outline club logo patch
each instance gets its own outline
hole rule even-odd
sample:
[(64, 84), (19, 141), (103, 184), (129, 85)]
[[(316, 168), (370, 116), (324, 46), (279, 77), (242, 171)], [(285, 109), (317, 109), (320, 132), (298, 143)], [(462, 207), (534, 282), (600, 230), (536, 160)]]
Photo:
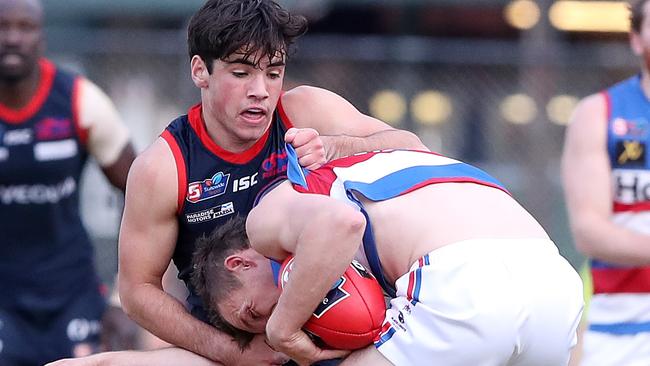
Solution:
[(617, 141), (616, 146), (616, 151), (617, 161), (618, 165), (623, 166), (645, 166), (646, 159), (645, 148), (645, 143), (639, 141), (629, 140), (625, 140), (623, 141)]
[(618, 136), (641, 137), (645, 136), (647, 132), (648, 128), (648, 123), (644, 118), (633, 120), (628, 120), (621, 118), (617, 118), (612, 121), (611, 128), (613, 133)]
[(46, 140), (50, 140), (66, 138), (72, 136), (73, 129), (71, 119), (63, 118), (46, 118), (36, 124), (35, 127), (36, 138), (41, 141)]
[(218, 172), (209, 179), (206, 179), (202, 181), (193, 182), (188, 185), (187, 195), (186, 198), (190, 203), (194, 203), (216, 197), (224, 194), (228, 185), (230, 174), (223, 174), (222, 172)]

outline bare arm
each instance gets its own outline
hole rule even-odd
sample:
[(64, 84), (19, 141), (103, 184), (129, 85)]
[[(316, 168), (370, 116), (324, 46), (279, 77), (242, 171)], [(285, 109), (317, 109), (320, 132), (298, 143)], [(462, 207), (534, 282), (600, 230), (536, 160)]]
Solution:
[[(297, 128), (313, 128), (320, 134), (325, 148), (327, 161), (360, 152), (380, 149), (405, 148), (420, 150), (428, 150), (416, 135), (408, 131), (395, 129), (383, 122), (360, 112), (344, 98), (332, 92), (320, 88), (301, 86), (285, 93), (281, 99), (286, 113)], [(301, 152), (297, 149), (298, 155), (302, 157)]]
[(64, 359), (50, 363), (44, 366), (153, 366), (176, 366), (181, 365), (204, 366), (214, 366), (221, 365), (207, 359), (180, 348), (166, 348), (149, 351), (129, 351), (109, 352), (101, 353), (86, 357), (71, 359)]
[(119, 285), (122, 305), (128, 315), (149, 331), (165, 341), (216, 361), (229, 365), (252, 364), (269, 364), (274, 354), (270, 348), (262, 343), (257, 344), (258, 348), (249, 348), (243, 357), (238, 345), (228, 336), (189, 314), (182, 303), (163, 291), (162, 279), (172, 256), (176, 243), (178, 227), (175, 215), (177, 208), (177, 189), (176, 168), (172, 153), (164, 140), (158, 139), (149, 149), (136, 159), (129, 175), (126, 194), (125, 209), (121, 228), (119, 245), (120, 249)]
[(104, 174), (112, 185), (121, 190), (125, 190), (128, 171), (135, 157), (135, 152), (129, 137), (129, 133), (112, 101), (101, 89), (87, 79), (80, 79), (78, 86), (80, 95), (78, 105), (79, 125), (88, 132), (87, 146), (90, 153), (99, 164)]
[(616, 225), (611, 220), (612, 189), (611, 184), (611, 169), (606, 148), (606, 120), (605, 101), (603, 95), (592, 95), (581, 102), (576, 109), (567, 130), (562, 159), (562, 178), (571, 226), (577, 249), (587, 256), (605, 261), (622, 265), (650, 265), (650, 236), (640, 234)]
[(129, 142), (121, 151), (116, 161), (109, 165), (101, 167), (103, 173), (112, 185), (124, 192), (126, 189), (127, 178), (130, 167), (134, 160), (136, 155), (133, 147)]
[(284, 290), (267, 324), (266, 330), (269, 341), (274, 347), (301, 364), (310, 364), (318, 360), (337, 357), (346, 353), (338, 351), (324, 351), (317, 348), (301, 330), (304, 323), (309, 319), (317, 305), (321, 301), (337, 278), (345, 271), (361, 242), (365, 226), (365, 219), (361, 213), (348, 205), (326, 196), (313, 194), (299, 194), (292, 189), (288, 182), (285, 182), (267, 195), (249, 215), (247, 222), (247, 231), (252, 248), (269, 257), (281, 258), (288, 253), (294, 253), (295, 257), (291, 278)]

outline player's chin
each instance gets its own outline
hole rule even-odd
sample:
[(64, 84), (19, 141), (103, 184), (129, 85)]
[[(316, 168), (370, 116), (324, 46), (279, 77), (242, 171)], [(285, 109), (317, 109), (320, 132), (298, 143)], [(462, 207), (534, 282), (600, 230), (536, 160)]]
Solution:
[(266, 130), (249, 129), (245, 129), (247, 130), (242, 130), (238, 131), (238, 137), (242, 144), (248, 145), (252, 146), (261, 139), (262, 139)]

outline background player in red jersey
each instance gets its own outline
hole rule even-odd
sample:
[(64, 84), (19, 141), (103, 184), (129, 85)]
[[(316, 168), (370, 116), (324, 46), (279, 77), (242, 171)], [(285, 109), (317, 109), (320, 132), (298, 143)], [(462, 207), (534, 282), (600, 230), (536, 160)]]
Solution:
[[(303, 86), (282, 93), (286, 62), (292, 42), (306, 30), (306, 19), (291, 14), (271, 0), (210, 0), (193, 16), (188, 29), (188, 38), (192, 81), (200, 89), (201, 102), (170, 124), (163, 134), (136, 160), (130, 172), (120, 238), (120, 289), (122, 304), (132, 318), (163, 340), (228, 365), (250, 365), (271, 364), (281, 359), (258, 336), (243, 353), (236, 343), (207, 323), (201, 303), (189, 281), (192, 272), (191, 257), (196, 239), (212, 231), (235, 214), (247, 215), (262, 187), (282, 178), (286, 169), (285, 139), (295, 147), (304, 167), (315, 168), (332, 158), (360, 151), (394, 147), (426, 149), (413, 133), (392, 129), (382, 122), (361, 113), (341, 96), (323, 89)], [(190, 314), (183, 305), (165, 293), (161, 286), (161, 278), (172, 257), (190, 291)]]
[(111, 101), (96, 85), (84, 78), (62, 70), (44, 57), (43, 11), (39, 0), (0, 0), (0, 236), (0, 365), (41, 365), (50, 360), (93, 352), (99, 349), (101, 321), (105, 306), (93, 264), (93, 252), (90, 240), (82, 224), (79, 209), (79, 179), (88, 155), (95, 159), (112, 185), (125, 190), (127, 172), (134, 158), (128, 132)]
[(572, 232), (577, 249), (589, 257), (594, 291), (588, 309), (586, 329), (582, 338), (583, 352), (581, 366), (650, 364), (650, 283), (648, 275), (650, 268), (650, 238), (648, 185), (650, 181), (650, 160), (647, 153), (650, 140), (650, 2), (646, 0), (630, 1), (630, 45), (640, 64), (640, 73), (582, 100), (573, 113), (566, 135), (562, 159), (563, 183)]

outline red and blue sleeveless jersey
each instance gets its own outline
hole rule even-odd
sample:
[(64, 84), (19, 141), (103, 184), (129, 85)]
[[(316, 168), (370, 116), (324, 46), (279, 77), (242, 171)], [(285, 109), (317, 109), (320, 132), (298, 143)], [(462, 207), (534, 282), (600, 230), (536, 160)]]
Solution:
[(191, 263), (196, 239), (204, 235), (208, 235), (217, 227), (235, 215), (246, 216), (252, 208), (257, 196), (262, 189), (278, 180), (286, 179), (287, 160), (284, 139), (285, 132), (292, 126), (279, 101), (270, 126), (262, 138), (244, 153), (232, 153), (221, 148), (209, 137), (202, 116), (200, 104), (191, 108), (187, 115), (182, 116), (172, 122), (161, 135), (167, 142), (173, 152), (178, 172), (178, 208), (177, 217), (179, 229), (176, 247), (173, 256), (173, 260), (179, 271), (179, 278), (184, 281), (190, 292), (188, 299), (193, 314), (198, 317), (204, 317), (202, 302), (191, 285)]
[[(650, 235), (650, 161), (646, 152), (650, 138), (650, 102), (642, 91), (639, 74), (609, 88), (603, 92), (607, 107), (607, 126), (592, 126), (596, 128), (607, 128), (607, 150), (610, 160), (612, 183), (612, 213), (611, 220), (617, 225), (633, 231)], [(590, 330), (616, 334), (633, 334), (650, 331), (650, 266), (624, 267), (597, 260), (590, 260), (594, 291), (589, 310)]]
[(477, 167), (431, 152), (404, 150), (391, 150), (362, 153), (335, 160), (313, 171), (306, 170), (300, 167), (291, 148), (288, 147), (289, 164), (288, 177), (297, 192), (327, 195), (359, 208), (366, 218), (367, 222), (362, 245), (355, 259), (369, 268), (387, 294), (395, 296), (393, 286), (385, 280), (374, 240), (371, 221), (363, 207), (360, 196), (372, 201), (384, 201), (408, 193), (428, 185), (444, 183), (471, 183), (484, 185), (508, 192), (499, 181)]
[(79, 78), (56, 68), (50, 61), (43, 59), (39, 62), (40, 74), (40, 83), (34, 97), (22, 108), (16, 111), (0, 104), (0, 236), (0, 306), (20, 307), (34, 309), (53, 309), (63, 304), (82, 289), (98, 284), (93, 267), (93, 250), (88, 236), (82, 224), (79, 209), (79, 179), (87, 157), (85, 146), (87, 132), (79, 127), (77, 116), (77, 93)]

